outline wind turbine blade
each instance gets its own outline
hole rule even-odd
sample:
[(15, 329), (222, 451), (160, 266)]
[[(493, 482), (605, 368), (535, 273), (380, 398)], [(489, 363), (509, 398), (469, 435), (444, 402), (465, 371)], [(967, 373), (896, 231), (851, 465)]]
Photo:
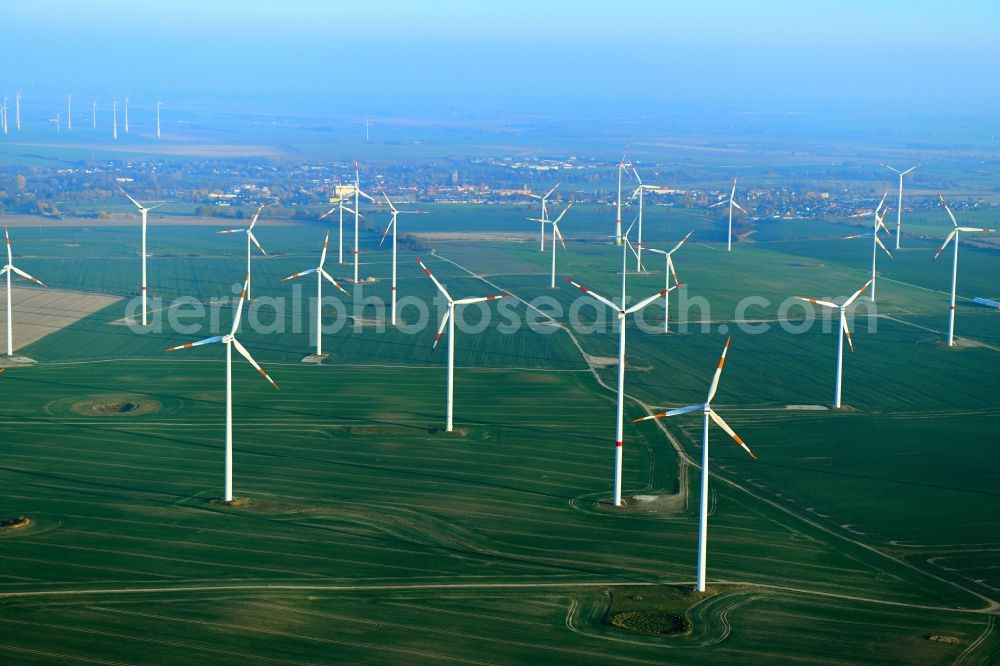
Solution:
[(574, 202), (570, 202), (557, 217), (553, 224), (558, 224), (566, 213), (572, 206)]
[(380, 240), (379, 247), (382, 246), (390, 230), (395, 224), (396, 219), (394, 214), (389, 225), (387, 225), (385, 230)]
[(561, 183), (558, 183), (550, 189), (543, 197), (540, 198), (545, 199), (546, 199), (554, 193), (556, 189), (560, 186)]
[(640, 301), (624, 311), (627, 315), (633, 313), (642, 309), (660, 297), (661, 297), (676, 288), (676, 285), (667, 289), (659, 291), (655, 294)]
[(886, 198), (888, 194), (887, 190), (883, 195), (883, 196), (878, 206), (875, 211), (876, 218), (877, 216), (878, 218), (878, 214), (882, 209), (884, 205)]
[(454, 301), (454, 305), (464, 305), (501, 299), (508, 297), (510, 295), (505, 293), (505, 294), (487, 296), (485, 297), (474, 297), (462, 299)]
[(280, 389), (274, 381), (261, 367), (252, 357), (249, 353), (235, 337), (230, 339), (236, 350), (259, 372), (276, 390)]
[(47, 286), (36, 278), (32, 276), (11, 264), (9, 266), (11, 270), (12, 270), (19, 275), (40, 285), (44, 287)]
[(796, 297), (797, 299), (816, 304), (837, 309), (839, 307), (837, 304), (827, 301), (802, 297)]
[(639, 418), (633, 420), (633, 422), (638, 422), (663, 418), (684, 414), (699, 410), (703, 410), (705, 407), (704, 403), (675, 409), (660, 413)]
[(251, 223), (248, 230), (252, 230), (256, 224), (264, 206), (260, 205), (254, 215), (253, 215)]
[(715, 411), (710, 409), (709, 411), (709, 415), (715, 423), (734, 439), (755, 461), (757, 457), (725, 421)]
[(859, 234), (858, 234), (855, 234), (840, 238), (843, 240), (849, 240), (861, 238), (864, 236)]
[(319, 267), (320, 274), (326, 279), (335, 287), (342, 292), (349, 295), (349, 292), (345, 289), (331, 276), (323, 269)]
[(938, 195), (941, 202), (948, 214), (952, 222), (954, 227), (958, 227), (959, 226), (956, 219), (947, 203), (939, 193)]
[(637, 188), (637, 190), (641, 190), (642, 186), (642, 181), (639, 175), (637, 170), (634, 165), (630, 165), (633, 173), (636, 180), (639, 184), (639, 188)]
[(844, 309), (852, 303), (862, 294), (863, 294), (872, 283), (875, 279), (870, 279), (843, 304)]
[(452, 302), (452, 299), (447, 291), (436, 278), (426, 266), (422, 261), (420, 257), (417, 257), (416, 260), (420, 265), (423, 269), (426, 274), (430, 277), (439, 290), (446, 298), (450, 302)]
[(670, 250), (669, 254), (672, 254), (678, 250), (686, 243), (693, 233), (693, 229), (671, 250)]
[(729, 203), (727, 199), (724, 198), (719, 201), (715, 203), (710, 205), (709, 207), (712, 208), (720, 206), (726, 203)]
[(352, 215), (353, 215), (357, 214), (360, 219), (368, 219), (362, 214), (358, 213), (353, 209), (349, 207), (345, 206), (344, 210)]
[(359, 189), (357, 191), (359, 195), (367, 199), (371, 202), (373, 203), (377, 203), (377, 200), (363, 191)]
[(580, 290), (588, 294), (617, 312), (621, 309), (611, 301), (588, 289), (582, 285), (572, 280), (568, 277), (564, 277), (566, 281)]
[(248, 230), (247, 232), (250, 239), (263, 255), (268, 255), (264, 249), (253, 234)]
[(954, 228), (948, 235), (943, 244), (940, 248), (936, 253), (933, 259), (937, 259), (951, 241), (956, 238), (959, 230), (958, 228)]
[(12, 266), (12, 254), (11, 243), (7, 226), (4, 226), (6, 243), (6, 248), (8, 259), (8, 264)]
[(737, 209), (741, 211), (745, 214), (749, 213), (741, 206), (736, 202), (732, 200), (732, 205)]
[(553, 224), (553, 229), (555, 237), (559, 240), (563, 248), (566, 249), (566, 245), (562, 235), (558, 228), (557, 224)]
[(893, 258), (893, 256), (883, 243), (878, 236), (875, 236), (875, 241), (878, 246), (891, 258)]
[(916, 165), (902, 172), (900, 175), (904, 176), (907, 175), (916, 169), (918, 165)]
[(881, 164), (881, 166), (885, 167), (898, 174), (900, 174), (900, 171), (893, 167), (889, 165), (885, 164)]
[(668, 268), (670, 271), (675, 283), (675, 287), (679, 287), (681, 283), (679, 281), (672, 259), (668, 257)]
[(710, 387), (706, 404), (710, 405), (716, 393), (721, 376), (731, 338), (728, 336), (719, 361)]
[(840, 322), (843, 335), (846, 335), (846, 338), (851, 351), (853, 352), (854, 350), (851, 333), (849, 327), (847, 323), (846, 316), (843, 310), (841, 310), (840, 315)]
[(141, 210), (144, 207), (123, 189), (124, 188), (119, 188), (122, 193), (138, 208)]
[(321, 256), (321, 260), (319, 266), (320, 270), (324, 266), (327, 254), (329, 239), (330, 232), (331, 231), (327, 230), (325, 236)]
[(194, 342), (184, 344), (166, 349), (166, 351), (171, 352), (203, 345), (219, 342), (222, 340), (222, 336), (214, 336), (209, 338)]
[(307, 270), (294, 274), (282, 279), (282, 281), (286, 281), (317, 272), (320, 269), (316, 268), (312, 268)]
[(997, 232), (997, 229), (984, 228), (962, 227), (957, 227), (957, 231), (968, 232)]
[(236, 229), (232, 229), (222, 230), (215, 232), (218, 234), (241, 233), (244, 233), (248, 231), (246, 228), (238, 228)]
[(322, 214), (318, 219), (321, 220), (325, 219), (327, 217), (336, 211), (340, 208), (339, 206), (335, 206), (335, 207)]
[(443, 334), (443, 332), (451, 314), (451, 307), (445, 313), (444, 317), (443, 317), (438, 330), (435, 336), (431, 352), (433, 353), (435, 349)]
[(735, 196), (735, 193), (737, 181), (738, 176), (733, 178), (735, 179), (734, 180), (732, 188), (730, 197), (730, 201), (734, 201), (733, 200)]
[(240, 296), (238, 305), (234, 317), (230, 335), (235, 335), (240, 323), (244, 303), (249, 281), (249, 275), (247, 275)]
[(397, 210), (389, 199), (387, 195), (384, 190), (380, 188), (380, 192), (383, 196), (391, 211), (396, 212), (396, 209)]

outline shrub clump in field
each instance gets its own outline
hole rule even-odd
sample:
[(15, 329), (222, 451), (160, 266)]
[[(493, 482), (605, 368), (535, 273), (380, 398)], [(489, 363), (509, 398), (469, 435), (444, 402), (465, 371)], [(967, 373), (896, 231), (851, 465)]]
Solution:
[(0, 519), (0, 530), (13, 530), (23, 528), (28, 526), (32, 523), (29, 518), (21, 517), (6, 519)]
[(663, 609), (651, 609), (618, 613), (610, 618), (611, 625), (627, 630), (650, 634), (667, 635), (682, 633), (688, 629), (688, 623), (683, 617)]

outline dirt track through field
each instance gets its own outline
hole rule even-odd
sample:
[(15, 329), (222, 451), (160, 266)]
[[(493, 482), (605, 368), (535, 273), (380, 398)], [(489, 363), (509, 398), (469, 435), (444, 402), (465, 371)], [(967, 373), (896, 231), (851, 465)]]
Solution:
[[(66, 327), (95, 312), (121, 299), (115, 296), (39, 288), (12, 287), (13, 330), (14, 350), (20, 349), (51, 333)], [(5, 350), (7, 342), (6, 287), (1, 287), (0, 292), (0, 350)]]

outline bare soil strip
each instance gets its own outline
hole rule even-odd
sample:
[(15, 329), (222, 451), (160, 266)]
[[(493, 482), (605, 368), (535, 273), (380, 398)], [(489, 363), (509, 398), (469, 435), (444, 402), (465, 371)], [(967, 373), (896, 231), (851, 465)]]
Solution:
[[(14, 351), (20, 349), (36, 341), (118, 301), (122, 297), (60, 290), (25, 287), (14, 287), (12, 290), (13, 328)], [(5, 288), (0, 288), (0, 300), (4, 305), (0, 310), (0, 349), (6, 349), (7, 331), (5, 300), (7, 296)]]

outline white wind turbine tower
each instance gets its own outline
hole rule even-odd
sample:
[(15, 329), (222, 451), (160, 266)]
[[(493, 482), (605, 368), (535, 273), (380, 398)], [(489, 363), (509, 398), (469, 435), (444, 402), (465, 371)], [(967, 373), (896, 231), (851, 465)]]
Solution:
[(24, 278), (32, 281), (44, 287), (46, 287), (41, 281), (18, 268), (13, 265), (12, 251), (9, 233), (5, 225), (6, 248), (7, 250), (8, 261), (0, 273), (6, 274), (6, 279), (7, 301), (6, 305), (7, 327), (7, 345), (6, 352), (8, 356), (13, 356), (12, 300), (12, 273), (15, 273)]
[(642, 235), (644, 208), (644, 191), (663, 191), (663, 188), (652, 185), (645, 185), (642, 181), (636, 168), (632, 165), (631, 170), (638, 184), (637, 188), (633, 192), (629, 200), (634, 199), (638, 196), (639, 200), (639, 211), (638, 216), (637, 239), (635, 247), (635, 252), (637, 263), (636, 271), (640, 272), (644, 271), (641, 256), (643, 249)]
[(846, 317), (846, 310), (872, 283), (871, 279), (841, 305), (823, 300), (800, 297), (798, 299), (838, 310), (839, 314), (837, 366), (835, 390), (835, 408), (839, 409), (841, 405), (843, 362), (843, 343), (846, 338), (852, 352), (854, 350), (850, 331)]
[(391, 220), (381, 238), (379, 246), (381, 247), (385, 240), (391, 227), (392, 233), (392, 273), (391, 296), (391, 325), (396, 326), (397, 278), (397, 216), (400, 214), (425, 214), (425, 211), (399, 211), (389, 199), (384, 190), (382, 190), (383, 197), (390, 208), (391, 214)]
[(15, 116), (16, 128), (19, 132), (21, 129), (20, 105), (21, 97), (21, 93), (19, 90), (15, 95)]
[(72, 94), (67, 95), (67, 131), (72, 131)]
[(225, 486), (224, 501), (229, 502), (233, 501), (232, 486), (233, 456), (232, 443), (232, 352), (233, 347), (277, 390), (277, 385), (273, 380), (256, 362), (235, 336), (240, 324), (247, 286), (245, 281), (230, 333), (223, 336), (215, 336), (191, 343), (186, 343), (166, 350), (169, 352), (220, 342), (226, 346), (226, 416), (225, 439)]
[(735, 201), (735, 193), (737, 180), (738, 176), (733, 178), (734, 180), (731, 193), (728, 199), (724, 198), (709, 207), (716, 207), (728, 203), (729, 205), (729, 216), (727, 238), (727, 251), (731, 251), (732, 241), (732, 232), (733, 210), (734, 206), (745, 214), (749, 213)]
[(56, 128), (58, 134), (61, 130), (61, 113), (56, 113), (55, 117), (49, 119), (49, 122), (54, 124)]
[(292, 275), (283, 279), (285, 281), (291, 280), (309, 274), (316, 273), (317, 277), (317, 298), (316, 321), (316, 357), (322, 357), (322, 281), (325, 277), (334, 287), (346, 294), (349, 293), (327, 273), (324, 268), (328, 248), (329, 234), (327, 230), (323, 246), (320, 263), (316, 268), (309, 269)]
[(626, 161), (628, 147), (627, 146), (621, 161), (617, 164), (618, 170), (618, 185), (617, 194), (616, 217), (616, 244), (622, 245), (622, 178), (623, 172), (627, 173), (627, 169), (632, 167), (631, 163)]
[(354, 195), (355, 199), (354, 206), (354, 213), (355, 217), (354, 228), (354, 285), (358, 284), (359, 280), (359, 223), (360, 215), (359, 208), (360, 196), (367, 198), (370, 202), (375, 203), (375, 199), (360, 189), (360, 183), (358, 163), (355, 161), (355, 167), (356, 175), (354, 187)]
[(157, 97), (156, 104), (156, 135), (157, 139), (161, 139), (161, 132), (160, 111), (162, 103)]
[(679, 408), (634, 420), (635, 422), (674, 416), (697, 411), (703, 411), (703, 431), (699, 520), (698, 564), (696, 589), (699, 593), (705, 591), (707, 553), (708, 491), (709, 469), (709, 420), (713, 421), (728, 434), (755, 460), (758, 459), (743, 441), (712, 407), (711, 403), (717, 391), (731, 337), (727, 339), (722, 354), (711, 383), (706, 403)]
[(144, 206), (128, 194), (125, 190), (120, 188), (122, 193), (138, 208), (141, 218), (141, 256), (142, 260), (141, 279), (141, 294), (142, 326), (148, 325), (147, 310), (147, 220), (148, 212), (163, 205), (162, 202), (152, 206)]
[(92, 104), (92, 129), (96, 129), (96, 119), (97, 103), (96, 98)]
[(339, 211), (339, 231), (338, 254), (338, 263), (343, 265), (343, 230), (344, 214), (345, 210), (356, 215), (364, 220), (364, 216), (344, 205), (345, 196), (338, 196), (337, 201), (337, 205), (320, 216), (319, 220), (323, 220), (335, 211)]
[(899, 180), (897, 215), (896, 245), (895, 249), (900, 251), (901, 223), (902, 198), (903, 188), (903, 177), (916, 169), (918, 165), (912, 167), (904, 171), (900, 171), (890, 165), (882, 164), (885, 167), (899, 175)]
[(218, 231), (219, 234), (242, 233), (246, 233), (247, 243), (247, 292), (246, 296), (248, 301), (252, 300), (251, 295), (251, 262), (252, 248), (251, 244), (255, 245), (264, 256), (268, 256), (266, 252), (260, 244), (253, 233), (253, 229), (257, 222), (264, 205), (260, 205), (254, 214), (248, 228), (240, 228)]
[[(556, 277), (556, 241), (558, 240), (565, 250), (566, 246), (562, 235), (558, 227), (559, 222), (572, 206), (574, 202), (570, 202), (564, 210), (558, 215), (556, 219), (550, 222), (552, 226), (553, 236), (552, 240), (551, 277), (550, 288), (556, 288), (555, 275)], [(542, 222), (544, 230), (544, 223), (549, 222), (548, 220), (533, 218), (529, 218), (530, 221)]]
[(998, 232), (1000, 229), (965, 227), (959, 226), (956, 219), (945, 200), (939, 193), (939, 197), (953, 224), (953, 229), (948, 235), (942, 246), (935, 255), (934, 259), (937, 259), (950, 242), (954, 239), (954, 253), (949, 318), (948, 347), (954, 346), (954, 332), (957, 279), (957, 269), (959, 249), (959, 232), (975, 233), (980, 232)]
[(545, 242), (545, 224), (549, 222), (547, 207), (547, 200), (555, 191), (560, 186), (559, 182), (543, 195), (537, 195), (533, 193), (527, 193), (528, 197), (541, 200), (541, 214), (540, 218), (527, 218), (530, 220), (540, 222), (540, 252), (544, 252)]
[[(881, 248), (891, 259), (893, 256), (882, 242), (878, 235), (879, 231), (883, 230), (887, 233), (891, 233), (883, 222), (885, 214), (883, 208), (887, 192), (886, 192), (874, 214), (875, 224), (874, 222), (872, 257), (872, 268), (871, 291), (870, 297), (873, 304), (876, 300), (877, 258), (878, 249)], [(842, 239), (855, 239), (865, 237), (865, 234), (853, 234)]]
[(665, 312), (664, 321), (664, 333), (669, 333), (669, 301), (670, 279), (672, 275), (675, 287), (679, 287), (682, 283), (680, 283), (673, 262), (672, 255), (680, 249), (687, 241), (693, 233), (692, 229), (686, 236), (669, 251), (661, 250), (652, 248), (648, 248), (650, 252), (658, 254), (664, 255), (665, 259), (665, 288), (666, 292), (664, 295), (665, 300), (664, 305)]
[(129, 134), (129, 96), (126, 94), (124, 102), (124, 126), (125, 134)]
[(0, 107), (0, 125), (4, 135), (7, 135), (8, 131), (8, 113), (7, 109), (8, 105), (8, 98), (4, 95), (2, 107)]
[(113, 140), (117, 141), (118, 137), (117, 122), (117, 100), (113, 100)]
[[(566, 277), (566, 281), (617, 312), (617, 316), (619, 324), (619, 348), (618, 371), (616, 431), (615, 439), (614, 482), (614, 506), (621, 506), (623, 429), (626, 333), (626, 317), (641, 310), (674, 287), (659, 292), (642, 300), (630, 307), (626, 307), (626, 277), (627, 243), (622, 248), (622, 279), (621, 302), (620, 306)], [(628, 236), (631, 227), (623, 236)]]
[(418, 256), (416, 260), (448, 302), (448, 309), (442, 320), (432, 345), (432, 353), (443, 334), (446, 325), (448, 329), (448, 342), (446, 416), (446, 432), (453, 432), (454, 384), (455, 316), (457, 306), (465, 305), (505, 298), (510, 294), (504, 294), (453, 300), (449, 293), (429, 270)]

